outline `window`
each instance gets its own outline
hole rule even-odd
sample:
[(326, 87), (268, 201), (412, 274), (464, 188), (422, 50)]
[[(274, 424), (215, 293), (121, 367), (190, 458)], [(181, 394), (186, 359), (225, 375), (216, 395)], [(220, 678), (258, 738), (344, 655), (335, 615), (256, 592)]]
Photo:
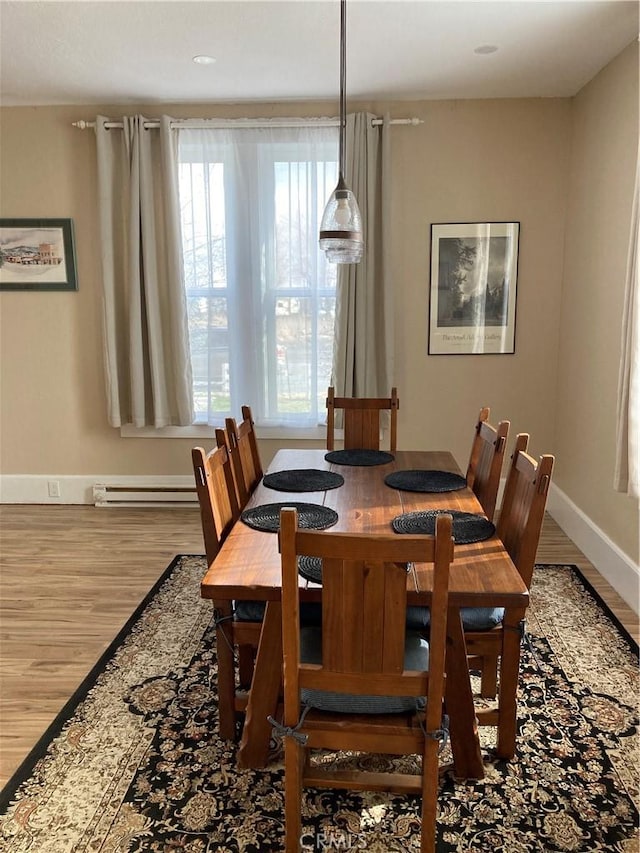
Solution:
[(330, 380), (335, 319), (336, 267), (327, 263), (318, 246), (318, 232), (324, 206), (337, 180), (337, 130), (334, 126), (184, 129), (179, 133), (179, 192), (196, 423), (220, 424), (226, 415), (237, 415), (243, 402), (250, 404), (257, 421), (262, 425), (314, 427), (324, 420), (326, 389)]

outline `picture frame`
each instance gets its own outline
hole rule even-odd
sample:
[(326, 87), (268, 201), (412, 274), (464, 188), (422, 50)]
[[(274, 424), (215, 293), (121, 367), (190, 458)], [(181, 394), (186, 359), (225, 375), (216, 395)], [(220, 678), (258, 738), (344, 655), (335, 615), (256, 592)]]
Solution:
[(74, 291), (78, 290), (77, 279), (73, 219), (12, 219), (0, 218), (0, 291)]
[(431, 223), (431, 238), (428, 351), (429, 355), (452, 354), (514, 354), (515, 347), (516, 301), (520, 222), (471, 222), (467, 223)]

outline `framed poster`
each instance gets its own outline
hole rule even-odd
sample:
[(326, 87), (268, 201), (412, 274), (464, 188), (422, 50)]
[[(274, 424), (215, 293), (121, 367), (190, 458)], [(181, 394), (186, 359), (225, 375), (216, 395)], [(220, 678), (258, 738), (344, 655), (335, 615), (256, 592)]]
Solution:
[(431, 253), (428, 354), (470, 354), (515, 353), (516, 294), (519, 236), (519, 222), (477, 222), (473, 223), (435, 223), (431, 225)]
[(48, 291), (77, 290), (76, 268), (73, 223), (72, 219), (0, 219), (0, 290), (25, 291)]

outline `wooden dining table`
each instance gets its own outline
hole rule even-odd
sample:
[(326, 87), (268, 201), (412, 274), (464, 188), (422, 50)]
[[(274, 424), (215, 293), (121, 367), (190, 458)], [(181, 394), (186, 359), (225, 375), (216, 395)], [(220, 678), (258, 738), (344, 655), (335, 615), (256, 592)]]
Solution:
[[(504, 642), (514, 644), (508, 657), (516, 667), (519, 660), (519, 630), (528, 602), (528, 590), (500, 540), (495, 534), (485, 541), (454, 545), (454, 558), (450, 568), (449, 607), (447, 625), (446, 687), (445, 704), (449, 720), (454, 772), (457, 778), (482, 779), (484, 774), (465, 641), (460, 614), (460, 607), (504, 607)], [(264, 600), (266, 607), (237, 758), (239, 767), (262, 767), (266, 765), (272, 728), (266, 717), (276, 714), (281, 687), (282, 653), (281, 567), (277, 533), (255, 529), (238, 519), (201, 583), (202, 598), (220, 600)], [(410, 470), (434, 470), (461, 473), (452, 454), (446, 451), (397, 451), (391, 462), (373, 466), (338, 465), (325, 460), (325, 449), (284, 449), (277, 452), (265, 474), (296, 469), (317, 469), (337, 472), (345, 479), (342, 486), (319, 492), (278, 492), (260, 483), (246, 508), (281, 502), (310, 503), (335, 509), (339, 518), (331, 531), (380, 534), (393, 532), (392, 521), (396, 516), (412, 511), (438, 509), (478, 513), (483, 512), (471, 488), (435, 493), (404, 491), (387, 485), (384, 478), (392, 472)], [(500, 696), (500, 720), (497, 754), (508, 759), (515, 753), (516, 725), (516, 696)], [(416, 564), (408, 575), (407, 604), (429, 606), (432, 584), (432, 564)], [(300, 577), (301, 600), (319, 600), (322, 588)]]

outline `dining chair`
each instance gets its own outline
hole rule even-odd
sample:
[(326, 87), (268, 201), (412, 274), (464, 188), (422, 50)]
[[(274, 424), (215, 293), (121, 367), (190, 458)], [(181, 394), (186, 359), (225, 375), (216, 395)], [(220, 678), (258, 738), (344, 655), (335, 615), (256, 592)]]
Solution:
[(370, 398), (336, 397), (333, 386), (329, 386), (326, 400), (327, 414), (327, 450), (334, 450), (335, 440), (335, 410), (343, 410), (344, 449), (357, 449), (380, 450), (380, 418), (381, 412), (388, 410), (390, 414), (389, 433), (389, 450), (395, 453), (397, 445), (397, 413), (400, 406), (396, 387), (391, 388), (391, 396), (387, 398)]
[[(519, 673), (520, 643), (524, 633), (524, 621), (518, 626), (504, 626), (504, 608), (462, 608), (461, 612), (471, 669), (479, 668), (481, 673), (480, 695), (484, 698), (498, 698), (497, 708), (477, 708), (478, 725), (498, 726), (498, 753), (504, 757), (511, 757), (515, 740), (516, 704)], [(496, 530), (526, 586), (530, 588), (535, 561), (554, 464), (554, 455), (542, 455), (537, 461), (527, 453), (529, 435), (523, 433), (517, 435)]]
[[(227, 740), (236, 740), (236, 716), (246, 708), (246, 692), (249, 688), (253, 672), (253, 662), (260, 636), (265, 602), (214, 600), (213, 605), (215, 614), (218, 673), (218, 706), (220, 735)], [(239, 516), (239, 510), (230, 459), (223, 430), (216, 430), (217, 447), (207, 453), (201, 446), (191, 449), (196, 488), (200, 509), (207, 565), (212, 566), (222, 544)], [(236, 691), (236, 680), (240, 689)]]
[(474, 492), (480, 503), (487, 518), (493, 520), (500, 483), (500, 479), (510, 425), (510, 421), (501, 421), (496, 428), (488, 422), (490, 411), (489, 407), (483, 407), (480, 411), (475, 430), (466, 476), (468, 485)]
[(229, 449), (240, 510), (244, 509), (251, 495), (262, 478), (263, 472), (251, 408), (244, 404), (241, 410), (243, 419), (238, 426), (234, 418), (226, 418), (225, 423)]
[[(279, 544), (282, 568), (282, 624), (284, 663), (284, 723), (272, 722), (285, 743), (285, 850), (289, 853), (300, 850), (302, 798), (303, 786), (413, 793), (422, 796), (421, 853), (435, 850), (439, 752), (447, 727), (443, 707), (449, 565), (454, 556), (450, 514), (438, 517), (435, 536), (356, 535), (298, 529), (295, 508), (281, 509)], [(434, 615), (429, 644), (418, 633), (405, 630), (408, 564), (416, 562), (434, 563), (432, 603)], [(312, 749), (408, 755), (419, 754), (422, 760), (421, 772), (411, 775), (398, 771), (359, 771), (352, 766), (342, 770), (324, 762), (314, 763), (311, 754)], [(298, 561), (299, 556), (322, 558), (322, 627), (300, 627)]]

